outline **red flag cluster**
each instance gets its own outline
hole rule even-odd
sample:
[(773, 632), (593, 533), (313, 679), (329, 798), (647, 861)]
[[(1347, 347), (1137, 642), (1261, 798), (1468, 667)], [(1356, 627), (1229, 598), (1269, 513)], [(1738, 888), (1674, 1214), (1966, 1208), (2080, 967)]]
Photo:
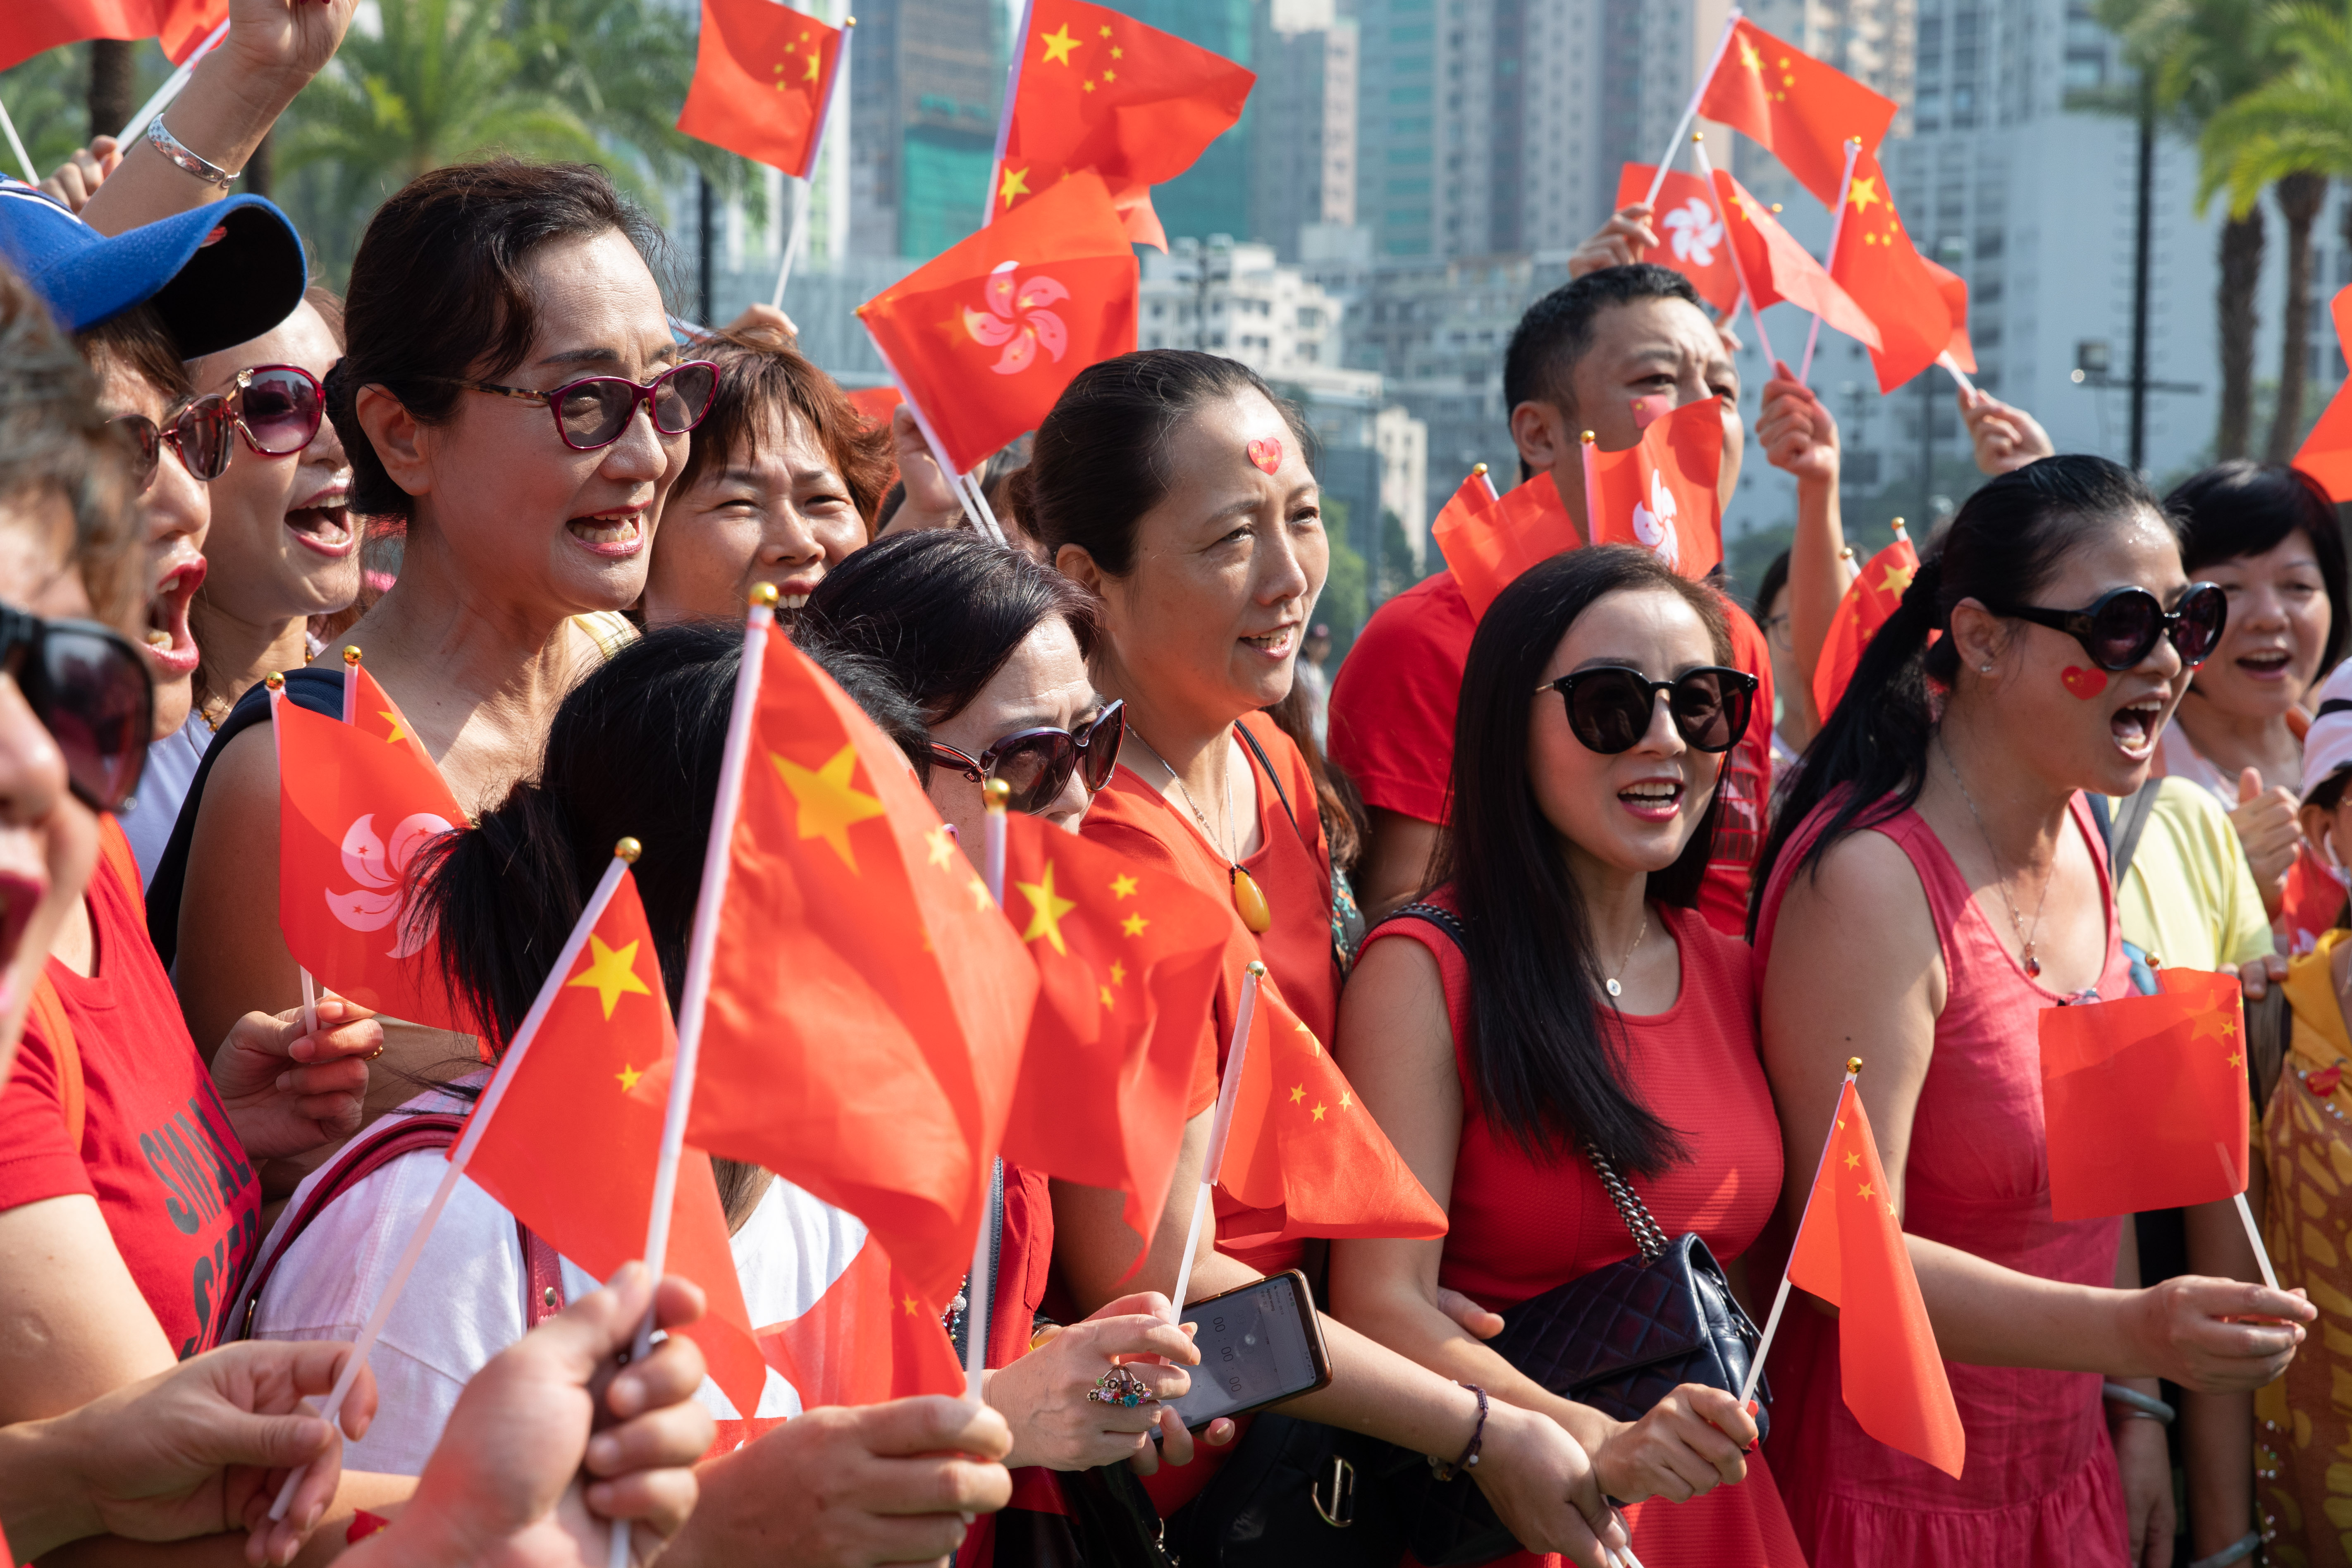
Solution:
[(1698, 114), (1738, 130), (1771, 152), (1798, 181), (1826, 205), (1836, 203), (1844, 168), (1844, 145), (1849, 139), (1860, 139), (1866, 153), (1877, 148), (1898, 109), (1895, 103), (1826, 64), (1785, 43), (1743, 18), (1734, 24), (1732, 37), (1700, 100)]
[(1433, 524), (1432, 533), (1475, 616), (1482, 617), (1499, 593), (1526, 570), (1561, 551), (1577, 548), (1583, 542), (1549, 476), (1541, 474), (1498, 496), (1481, 464), (1446, 503)]
[(0, 70), (7, 69), (36, 54), (67, 44), (94, 38), (126, 40), (156, 37), (163, 50), (175, 64), (184, 62), (228, 15), (228, 0), (14, 0), (0, 11)]

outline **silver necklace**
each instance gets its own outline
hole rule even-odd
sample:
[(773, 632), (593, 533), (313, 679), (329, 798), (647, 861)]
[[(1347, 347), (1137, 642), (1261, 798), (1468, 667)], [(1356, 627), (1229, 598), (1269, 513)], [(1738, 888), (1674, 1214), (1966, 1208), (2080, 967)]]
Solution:
[[(1648, 921), (1646, 900), (1643, 906), (1643, 918), (1634, 941), (1617, 967), (1618, 973), (1622, 973), (1645, 939)], [(1622, 996), (1622, 989), (1620, 981), (1615, 975), (1604, 976), (1604, 989), (1612, 999)]]
[(1948, 769), (1977, 826), (1995, 870), (1995, 886), (2001, 898), (2021, 946), (2021, 964), (2029, 977), (2038, 978), (2042, 969), (2034, 952), (2039, 924), (2055, 868), (2054, 861), (2050, 874), (2045, 876), (2030, 932), (2007, 889), (2000, 858), (1983, 819), (1940, 735), (1937, 744)]
[[(1237, 863), (1236, 858), (1225, 851), (1205, 816), (1200, 810), (1180, 775), (1130, 724), (1128, 731), (1168, 774), (1214, 852), (1233, 865)], [(1229, 828), (1234, 819), (1229, 760), (1228, 755), (1224, 769), (1224, 801)]]

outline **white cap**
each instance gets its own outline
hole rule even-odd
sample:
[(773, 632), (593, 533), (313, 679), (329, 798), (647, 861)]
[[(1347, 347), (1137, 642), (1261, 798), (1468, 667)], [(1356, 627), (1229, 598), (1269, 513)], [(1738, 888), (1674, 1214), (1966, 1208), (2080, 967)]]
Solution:
[(2303, 797), (2305, 801), (2334, 774), (2352, 768), (2352, 660), (2342, 661), (2317, 689), (2315, 715), (2304, 740)]

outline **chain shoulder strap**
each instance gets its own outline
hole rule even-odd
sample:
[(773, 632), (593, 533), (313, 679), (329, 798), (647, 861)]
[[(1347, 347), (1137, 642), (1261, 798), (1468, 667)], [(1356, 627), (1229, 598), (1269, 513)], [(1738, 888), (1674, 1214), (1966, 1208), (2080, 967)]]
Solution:
[(1669, 1249), (1669, 1239), (1653, 1218), (1641, 1198), (1616, 1171), (1607, 1157), (1589, 1141), (1582, 1149), (1621, 1215), (1645, 1260), (1654, 1260)]

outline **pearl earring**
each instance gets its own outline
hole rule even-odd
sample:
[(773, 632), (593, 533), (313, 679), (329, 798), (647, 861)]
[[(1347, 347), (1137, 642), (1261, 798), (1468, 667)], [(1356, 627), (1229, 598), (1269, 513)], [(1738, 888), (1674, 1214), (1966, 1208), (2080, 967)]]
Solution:
[(1985, 663), (1979, 667), (1981, 673), (1989, 674), (1992, 673), (1994, 667), (1991, 663)]

